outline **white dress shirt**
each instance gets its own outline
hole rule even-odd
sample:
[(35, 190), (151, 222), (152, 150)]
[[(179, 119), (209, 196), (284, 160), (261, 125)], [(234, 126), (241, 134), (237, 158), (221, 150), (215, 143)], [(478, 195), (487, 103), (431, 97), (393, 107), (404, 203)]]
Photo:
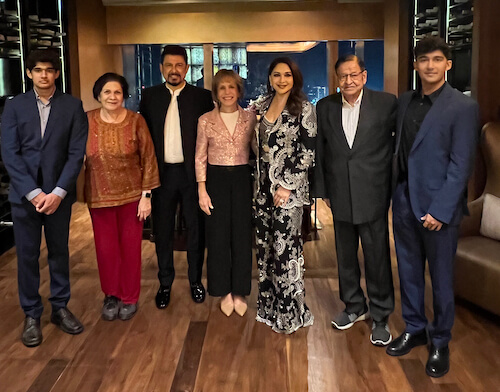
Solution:
[(342, 96), (342, 125), (345, 136), (349, 146), (352, 149), (357, 130), (360, 112), (360, 107), (362, 99), (363, 93), (363, 89), (353, 105), (352, 105)]
[(182, 145), (182, 140), (180, 120), (178, 104), (178, 97), (185, 86), (185, 82), (183, 87), (175, 90), (172, 90), (166, 85), (171, 94), (171, 99), (165, 120), (164, 131), (164, 161), (167, 163), (180, 163), (184, 162), (183, 150)]

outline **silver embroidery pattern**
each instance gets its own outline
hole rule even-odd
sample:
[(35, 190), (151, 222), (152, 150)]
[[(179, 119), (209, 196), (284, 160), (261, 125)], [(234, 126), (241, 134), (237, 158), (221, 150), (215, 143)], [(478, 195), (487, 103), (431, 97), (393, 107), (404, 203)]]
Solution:
[[(259, 286), (257, 320), (268, 325), (276, 332), (290, 334), (299, 329), (313, 324), (314, 318), (305, 302), (303, 243), (301, 233), (303, 209), (303, 204), (309, 204), (309, 186), (308, 179), (309, 169), (313, 166), (316, 129), (316, 120), (314, 108), (310, 103), (304, 102), (301, 115), (297, 117), (292, 115), (285, 109), (275, 124), (270, 124), (271, 128), (261, 134), (258, 123), (255, 129), (260, 138), (257, 171), (256, 175), (258, 186), (255, 197), (257, 257), (259, 273)], [(292, 190), (288, 203), (282, 207), (273, 207), (273, 195), (279, 185)], [(269, 97), (255, 104), (255, 108), (262, 119), (270, 103)]]

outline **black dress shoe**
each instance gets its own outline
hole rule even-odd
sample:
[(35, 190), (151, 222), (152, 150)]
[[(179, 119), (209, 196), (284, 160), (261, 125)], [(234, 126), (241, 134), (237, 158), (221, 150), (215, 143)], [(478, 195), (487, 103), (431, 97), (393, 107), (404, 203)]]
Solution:
[(418, 334), (412, 334), (405, 332), (388, 345), (386, 351), (388, 355), (395, 356), (401, 356), (409, 353), (414, 347), (422, 345), (426, 345), (428, 341), (426, 329)]
[(205, 298), (205, 289), (202, 283), (200, 282), (196, 282), (190, 284), (192, 298), (194, 302), (199, 303), (200, 303), (204, 302)]
[(447, 345), (441, 348), (437, 348), (433, 345), (431, 345), (428, 360), (426, 366), (426, 371), (427, 375), (431, 376), (436, 378), (441, 377), (446, 374), (449, 370), (449, 349)]
[(62, 308), (52, 313), (51, 318), (51, 322), (56, 325), (64, 332), (74, 335), (78, 334), (82, 332), (84, 328), (80, 321), (72, 314), (68, 308)]
[(38, 317), (37, 319), (27, 316), (25, 319), (23, 331), (22, 336), (22, 341), (25, 346), (30, 347), (35, 347), (41, 344), (43, 339), (41, 330), (40, 325), (40, 320)]
[(156, 295), (155, 301), (158, 309), (163, 309), (167, 307), (170, 301), (170, 297), (171, 287), (160, 285), (160, 287)]

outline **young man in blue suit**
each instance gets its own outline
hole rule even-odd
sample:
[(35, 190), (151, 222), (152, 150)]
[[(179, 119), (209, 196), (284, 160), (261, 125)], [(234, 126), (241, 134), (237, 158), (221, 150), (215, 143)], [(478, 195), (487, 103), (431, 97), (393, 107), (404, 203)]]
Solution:
[[(458, 227), (463, 215), (467, 210), (466, 189), (474, 158), (478, 136), (478, 104), (450, 86), (445, 80), (446, 73), (452, 66), (450, 48), (441, 38), (424, 38), (416, 45), (414, 67), (421, 79), (421, 90), (404, 93), (399, 100), (394, 167), (395, 190), (393, 196), (393, 223), (400, 281), (402, 312), (406, 327), (405, 331), (387, 347), (387, 354), (394, 356), (406, 355), (413, 347), (431, 343), (425, 372), (431, 377), (441, 377), (449, 371), (449, 344), (454, 318), (453, 264), (457, 245)], [(434, 320), (429, 326), (425, 313), (425, 282), (424, 271), (427, 258), (433, 291)]]
[(33, 83), (33, 89), (6, 102), (1, 124), (1, 152), (10, 180), (9, 200), (11, 205), (18, 264), (18, 285), (20, 302), (26, 316), (21, 341), (28, 347), (38, 346), (42, 341), (40, 322), (43, 307), (39, 291), (40, 278), (39, 264), (42, 225), (44, 230), (48, 253), (52, 312), (51, 321), (68, 334), (77, 334), (83, 332), (83, 326), (67, 307), (70, 296), (68, 239), (72, 203), (76, 200), (76, 180), (81, 169), (85, 150), (88, 130), (87, 119), (80, 100), (56, 90), (55, 82), (60, 74), (60, 60), (57, 53), (47, 50), (35, 50), (28, 56), (26, 73)]

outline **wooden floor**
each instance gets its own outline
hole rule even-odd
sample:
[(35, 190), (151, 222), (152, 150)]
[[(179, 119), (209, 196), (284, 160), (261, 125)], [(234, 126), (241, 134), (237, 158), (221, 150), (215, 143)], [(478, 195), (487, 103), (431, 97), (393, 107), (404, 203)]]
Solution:
[[(27, 348), (19, 341), (24, 317), (18, 303), (15, 248), (0, 256), (0, 392), (61, 392), (138, 392), (142, 391), (259, 392), (313, 391), (317, 392), (404, 391), (426, 392), (441, 391), (500, 391), (500, 324), (498, 319), (466, 304), (458, 303), (451, 352), (451, 371), (443, 378), (435, 380), (426, 376), (423, 369), (428, 355), (425, 347), (417, 347), (409, 355), (399, 358), (389, 357), (382, 348), (373, 347), (369, 342), (370, 322), (360, 322), (346, 332), (334, 331), (330, 325), (331, 316), (344, 309), (338, 295), (332, 221), (325, 209), (320, 209), (319, 216), (324, 226), (317, 241), (305, 245), (307, 302), (315, 317), (314, 325), (288, 336), (276, 334), (268, 327), (255, 321), (257, 286), (254, 278), (248, 313), (242, 318), (234, 314), (229, 318), (220, 313), (217, 299), (209, 298), (202, 304), (193, 304), (189, 294), (184, 253), (176, 253), (177, 276), (173, 286), (171, 304), (165, 311), (156, 310), (154, 298), (158, 286), (154, 244), (144, 241), (142, 288), (138, 314), (130, 321), (105, 322), (99, 318), (103, 295), (100, 289), (90, 222), (86, 208), (78, 203), (74, 208), (70, 238), (72, 298), (68, 307), (84, 322), (85, 332), (71, 337), (49, 323), (50, 307), (47, 302), (49, 284), (45, 245), (42, 249), (41, 291), (46, 307), (42, 318), (43, 344), (36, 348)], [(396, 310), (389, 321), (393, 333), (402, 332), (402, 324), (398, 288), (396, 294)], [(397, 288), (397, 272), (393, 253), (393, 266)]]

